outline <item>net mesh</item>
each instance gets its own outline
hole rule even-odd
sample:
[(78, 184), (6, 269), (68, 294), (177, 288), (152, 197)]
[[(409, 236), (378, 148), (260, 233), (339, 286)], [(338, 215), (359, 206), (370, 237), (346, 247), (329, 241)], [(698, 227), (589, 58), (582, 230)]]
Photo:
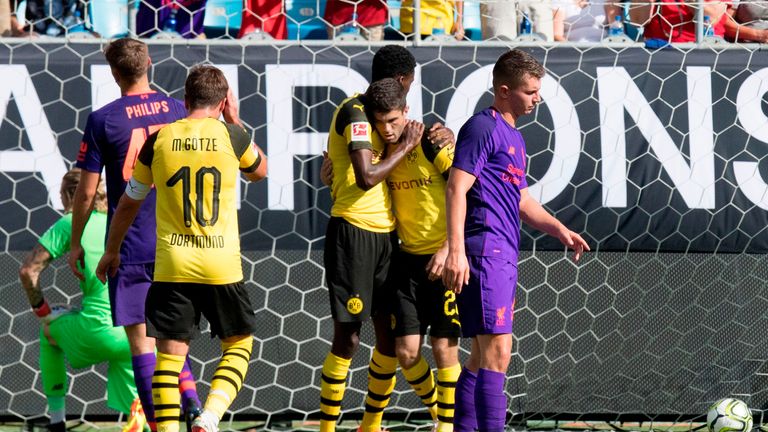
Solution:
[[(765, 203), (763, 173), (766, 63), (756, 45), (680, 46), (653, 52), (636, 45), (524, 42), (514, 44), (532, 52), (547, 68), (542, 105), (519, 126), (526, 140), (532, 193), (574, 230), (585, 233), (594, 250), (577, 265), (543, 234), (525, 228), (516, 301), (513, 356), (506, 388), (516, 425), (564, 419), (669, 422), (694, 422), (714, 400), (731, 395), (743, 399), (754, 409), (765, 408), (766, 369), (764, 359), (766, 313)], [(300, 44), (271, 41), (161, 41), (151, 41), (153, 87), (181, 99), (186, 71), (197, 62), (221, 65), (239, 95), (243, 120), (270, 157), (270, 180), (240, 186), (240, 213), (244, 271), (259, 327), (246, 382), (222, 427), (235, 429), (237, 420), (257, 418), (274, 430), (285, 426), (284, 419), (306, 421), (318, 419), (320, 373), (333, 328), (324, 280), (322, 248), (331, 200), (318, 178), (325, 136), (334, 107), (347, 95), (366, 88), (372, 54), (378, 47), (342, 41)], [(116, 96), (100, 51), (105, 41), (36, 39), (2, 39), (0, 53), (3, 86), (0, 96), (0, 228), (0, 417), (29, 420), (46, 411), (37, 365), (39, 328), (16, 277), (25, 254), (58, 216), (57, 180), (75, 159), (88, 113)], [(508, 44), (453, 45), (414, 41), (420, 79), (408, 99), (414, 117), (444, 122), (456, 132), (470, 113), (490, 104), (488, 68)], [(72, 371), (66, 412), (86, 421), (111, 412), (106, 406), (106, 370), (100, 366)], [(353, 361), (343, 408), (347, 418), (358, 418), (363, 408), (373, 334), (366, 324), (360, 349)], [(401, 376), (385, 418), (416, 428), (429, 428), (419, 400)], [(42, 273), (41, 284), (49, 303), (79, 303), (79, 289), (63, 260)], [(191, 345), (192, 364), (201, 397), (206, 395), (220, 349), (206, 332)], [(623, 182), (613, 183), (612, 171), (618, 156), (624, 163)], [(696, 170), (696, 161), (712, 162), (712, 176)], [(232, 20), (235, 15), (209, 4), (208, 9)], [(306, 20), (318, 20), (316, 12), (304, 11)], [(462, 341), (462, 358), (467, 354), (468, 342)]]

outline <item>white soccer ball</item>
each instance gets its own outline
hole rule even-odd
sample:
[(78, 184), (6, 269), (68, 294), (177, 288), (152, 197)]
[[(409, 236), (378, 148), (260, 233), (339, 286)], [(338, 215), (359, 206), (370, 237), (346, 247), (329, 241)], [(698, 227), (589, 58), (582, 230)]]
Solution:
[(752, 429), (753, 421), (752, 415), (750, 409), (743, 401), (732, 398), (725, 398), (714, 403), (709, 409), (707, 415), (707, 425), (710, 432), (748, 432)]

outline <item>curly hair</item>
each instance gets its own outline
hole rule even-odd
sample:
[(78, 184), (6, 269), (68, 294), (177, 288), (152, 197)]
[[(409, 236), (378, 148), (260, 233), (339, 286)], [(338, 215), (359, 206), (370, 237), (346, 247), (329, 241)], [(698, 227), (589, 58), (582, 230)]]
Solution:
[(374, 82), (386, 78), (397, 78), (414, 73), (416, 62), (415, 58), (405, 47), (398, 45), (386, 45), (378, 50), (375, 54), (372, 63), (372, 74), (371, 81)]

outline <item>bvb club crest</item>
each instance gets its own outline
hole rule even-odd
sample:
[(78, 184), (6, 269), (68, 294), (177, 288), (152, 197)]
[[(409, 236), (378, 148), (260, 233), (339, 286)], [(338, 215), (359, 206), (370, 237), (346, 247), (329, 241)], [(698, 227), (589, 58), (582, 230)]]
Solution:
[(353, 296), (348, 299), (346, 305), (347, 310), (351, 314), (356, 315), (362, 312), (364, 306), (362, 300), (357, 296)]
[(414, 163), (416, 162), (418, 158), (418, 154), (416, 150), (413, 150), (406, 155), (407, 162), (410, 163)]

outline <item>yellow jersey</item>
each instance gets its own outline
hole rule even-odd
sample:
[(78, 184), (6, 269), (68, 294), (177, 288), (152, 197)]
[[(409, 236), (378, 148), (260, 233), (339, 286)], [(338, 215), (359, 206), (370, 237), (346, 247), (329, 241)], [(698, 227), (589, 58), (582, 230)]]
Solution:
[(427, 140), (425, 132), (420, 145), (406, 155), (405, 159), (392, 171), (386, 182), (392, 196), (394, 213), (397, 221), (397, 230), (401, 243), (401, 250), (416, 255), (434, 254), (445, 241), (447, 234), (445, 195), (447, 174), (452, 164), (455, 147), (453, 143), (442, 148), (432, 144)]
[(243, 279), (240, 251), (238, 220), (234, 192), (240, 177), (238, 169), (248, 172), (255, 170), (261, 161), (259, 154), (252, 146), (249, 134), (241, 127), (224, 123), (212, 118), (199, 119), (183, 119), (167, 125), (148, 138), (139, 155), (133, 175), (140, 183), (155, 184), (157, 191), (156, 217), (157, 225), (157, 238), (154, 280), (165, 282), (187, 282), (217, 285), (235, 283)]
[(352, 224), (367, 231), (383, 233), (395, 230), (395, 222), (391, 207), (391, 198), (384, 181), (365, 191), (357, 186), (355, 175), (349, 152), (362, 149), (369, 149), (372, 153), (372, 162), (376, 165), (381, 159), (385, 150), (385, 144), (375, 132), (366, 115), (363, 97), (357, 94), (342, 102), (335, 112), (332, 120), (328, 138), (328, 154), (333, 167), (334, 178), (331, 187), (333, 203), (330, 215), (343, 218)]
[[(431, 34), (434, 27), (443, 28), (446, 34), (450, 34), (454, 21), (454, 2), (445, 0), (422, 0), (420, 4), (420, 33), (427, 35)], [(400, 16), (401, 30), (405, 35), (413, 32), (413, 15), (414, 13), (413, 0), (404, 0), (402, 4)]]

